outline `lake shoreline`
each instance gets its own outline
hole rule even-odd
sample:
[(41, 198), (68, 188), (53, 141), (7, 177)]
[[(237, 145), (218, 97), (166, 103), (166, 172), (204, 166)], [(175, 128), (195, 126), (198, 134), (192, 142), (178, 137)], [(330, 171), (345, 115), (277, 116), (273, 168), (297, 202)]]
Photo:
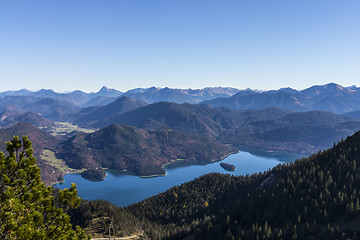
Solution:
[[(178, 161), (171, 162), (181, 164), (171, 167), (169, 165), (163, 166), (166, 170), (166, 176), (159, 177), (155, 176), (142, 178), (128, 171), (107, 169), (108, 173), (106, 179), (100, 182), (95, 182), (89, 181), (83, 178), (78, 174), (68, 174), (65, 178), (65, 183), (54, 186), (61, 189), (69, 188), (72, 182), (76, 183), (79, 196), (87, 200), (91, 200), (100, 199), (109, 201), (118, 206), (124, 207), (143, 200), (162, 192), (166, 191), (171, 188), (193, 180), (203, 175), (211, 173), (228, 174), (236, 176), (241, 176), (265, 171), (281, 163), (278, 157), (271, 153), (267, 156), (254, 155), (245, 151), (241, 151), (234, 154), (228, 154), (219, 160), (206, 163)], [(228, 172), (220, 166), (219, 161), (224, 160), (226, 162), (235, 166), (236, 170), (232, 172)], [(291, 158), (286, 161), (295, 161), (295, 158)]]
[[(101, 168), (103, 169), (107, 171), (107, 170), (114, 171), (118, 171), (127, 172), (132, 175), (137, 176), (137, 177), (147, 179), (145, 178), (165, 177), (167, 174), (166, 167), (171, 165), (174, 164), (184, 162), (182, 163), (187, 163), (190, 165), (205, 165), (217, 162), (219, 162), (232, 155), (239, 153), (239, 149), (235, 150), (237, 151), (233, 151), (223, 156), (219, 159), (212, 160), (208, 161), (187, 161), (184, 159), (172, 160), (169, 162), (162, 165), (161, 168), (164, 169), (165, 173), (161, 174), (143, 175), (138, 175), (133, 172), (126, 169), (117, 169)], [(73, 171), (75, 172), (68, 172), (63, 175), (63, 179), (67, 174), (79, 174), (82, 172), (78, 171)], [(57, 182), (56, 182), (50, 185), (53, 186), (59, 184), (63, 184), (65, 180)], [(107, 176), (107, 175), (103, 178), (105, 179), (99, 180), (101, 181), (105, 180)]]

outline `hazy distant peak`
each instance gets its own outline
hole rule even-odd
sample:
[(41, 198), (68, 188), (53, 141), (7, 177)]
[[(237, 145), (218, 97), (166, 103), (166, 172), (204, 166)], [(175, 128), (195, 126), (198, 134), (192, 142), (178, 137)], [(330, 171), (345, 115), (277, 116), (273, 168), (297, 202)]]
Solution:
[(122, 93), (119, 91), (118, 90), (109, 88), (105, 86), (104, 86), (96, 93), (95, 93), (96, 95), (105, 96), (113, 97), (120, 96)]
[(335, 90), (340, 90), (340, 91), (344, 90), (344, 86), (343, 88), (341, 85), (334, 83), (330, 83), (323, 86), (326, 87), (324, 88)]
[(41, 89), (37, 92), (55, 92), (51, 89)]
[(100, 93), (108, 93), (109, 92), (109, 88), (105, 86), (104, 86), (97, 92)]
[(355, 91), (359, 89), (358, 88), (356, 85), (351, 85), (353, 86), (346, 87), (344, 88), (351, 91)]
[(31, 91), (25, 88), (24, 88), (22, 89), (21, 89), (17, 91), (12, 91), (10, 92), (24, 93), (30, 93)]
[(289, 87), (285, 87), (287, 88), (281, 88), (277, 91), (291, 92), (292, 93), (299, 92), (297, 90)]
[(29, 90), (24, 88), (23, 89), (17, 90), (11, 90), (3, 92), (1, 95), (8, 96), (26, 95), (30, 95), (28, 94), (33, 93)]
[(162, 89), (157, 87), (152, 86), (154, 87), (146, 88), (139, 88), (131, 89), (126, 92), (126, 94), (139, 94), (147, 92), (152, 92), (157, 91)]
[(80, 90), (76, 90), (70, 93), (77, 94), (86, 94), (86, 93)]
[(347, 89), (346, 89), (340, 85), (335, 83), (327, 83), (329, 84), (321, 85), (315, 85), (302, 91), (302, 92), (306, 94), (317, 95), (326, 95), (339, 93), (344, 92), (351, 92)]
[(42, 89), (37, 92), (36, 93), (42, 96), (46, 96), (59, 94), (54, 91), (50, 89)]

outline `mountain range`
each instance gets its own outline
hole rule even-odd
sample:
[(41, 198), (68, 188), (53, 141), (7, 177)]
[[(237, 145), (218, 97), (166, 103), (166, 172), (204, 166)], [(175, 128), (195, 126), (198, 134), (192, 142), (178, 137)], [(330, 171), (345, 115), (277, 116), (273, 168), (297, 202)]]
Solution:
[(239, 92), (240, 90), (233, 88), (213, 87), (209, 87), (202, 89), (195, 89), (197, 90), (189, 89), (181, 89), (159, 88), (152, 87), (147, 89), (141, 88), (130, 90), (122, 95), (130, 97), (140, 100), (145, 101), (149, 103), (163, 102), (188, 103), (198, 103), (202, 101), (222, 97), (229, 97)]
[[(333, 83), (320, 86), (316, 86), (300, 91), (289, 88), (269, 91), (239, 90), (232, 88), (206, 88), (197, 90), (161, 88), (133, 89), (125, 93), (104, 87), (97, 93), (85, 93), (78, 90), (70, 93), (57, 93), (51, 90), (42, 90), (34, 92), (26, 90), (0, 92), (0, 125), (4, 141), (12, 139), (4, 132), (9, 131), (17, 135), (25, 134), (21, 129), (28, 127), (36, 139), (50, 142), (46, 145), (35, 143), (41, 151), (47, 149), (56, 152), (58, 157), (64, 157), (69, 165), (78, 168), (116, 167), (116, 169), (127, 169), (141, 175), (146, 175), (146, 169), (150, 173), (164, 173), (160, 166), (180, 157), (173, 145), (167, 156), (161, 149), (170, 149), (166, 142), (155, 143), (162, 134), (168, 133), (174, 143), (176, 138), (179, 140), (196, 142), (202, 154), (212, 160), (225, 153), (224, 149), (230, 145), (237, 147), (242, 146), (272, 151), (286, 151), (310, 154), (329, 147), (360, 129), (360, 90), (355, 86), (345, 88)], [(122, 133), (114, 140), (114, 144), (127, 133), (131, 132), (135, 135), (124, 137), (133, 140), (131, 149), (122, 149), (133, 163), (127, 163), (123, 154), (120, 166), (111, 164), (100, 156), (112, 157), (119, 154), (116, 147), (109, 148), (107, 152), (102, 152), (99, 146), (105, 146), (106, 139), (111, 137), (109, 129)], [(53, 136), (46, 132), (57, 127), (56, 122), (69, 122), (97, 132), (88, 134), (79, 133), (79, 128), (72, 126), (71, 131), (61, 137)], [(186, 155), (187, 159), (192, 159), (190, 153), (200, 156), (200, 152), (193, 151), (191, 146), (177, 141), (178, 145)], [(210, 151), (204, 144), (205, 142), (217, 150), (215, 155), (207, 155)], [(138, 165), (141, 154), (149, 155), (148, 160)], [(157, 148), (151, 153), (141, 150), (140, 143), (150, 149)], [(41, 128), (43, 133), (35, 134), (34, 126)], [(136, 154), (124, 151), (137, 148)], [(78, 156), (74, 149), (82, 149)], [(27, 122), (32, 124), (25, 125), (20, 122)], [(97, 162), (90, 156), (96, 156)], [(161, 158), (161, 153), (165, 158)]]
[[(306, 153), (313, 153), (321, 149), (331, 147), (333, 143), (352, 134), (355, 131), (360, 129), (360, 121), (350, 117), (322, 111), (294, 112), (272, 107), (263, 109), (247, 110), (234, 110), (222, 107), (216, 108), (203, 104), (180, 104), (165, 102), (160, 102), (136, 108), (130, 111), (124, 112), (120, 109), (120, 114), (104, 115), (97, 114), (98, 121), (77, 121), (78, 125), (95, 128), (102, 128), (111, 124), (125, 124), (147, 129), (156, 129), (161, 128), (174, 129), (189, 134), (211, 137), (223, 143), (238, 146), (244, 146), (274, 151), (286, 151)], [(109, 112), (110, 104), (103, 108)], [(117, 101), (125, 101), (125, 99), (120, 99)], [(117, 112), (113, 109), (113, 113)]]
[[(276, 90), (264, 91), (248, 89), (242, 90), (226, 87), (211, 87), (200, 89), (182, 89), (160, 88), (153, 87), (133, 89), (123, 92), (103, 86), (98, 92), (86, 93), (78, 90), (68, 93), (58, 93), (51, 90), (44, 89), (35, 92), (24, 89), (16, 91), (10, 91), (0, 92), (0, 100), (10, 96), (12, 101), (17, 101), (15, 97), (22, 97), (21, 101), (31, 101), (23, 97), (32, 97), (38, 99), (49, 98), (61, 102), (79, 107), (104, 106), (114, 101), (121, 96), (127, 96), (145, 102), (149, 104), (159, 102), (190, 103), (194, 104), (199, 103), (205, 103), (215, 107), (225, 107), (238, 110), (251, 109), (258, 109), (270, 107), (275, 107), (295, 111), (307, 111), (314, 110), (327, 111), (341, 114), (353, 111), (360, 110), (360, 88), (355, 86), (343, 87), (334, 83), (330, 83), (325, 85), (316, 85), (303, 90), (297, 90), (289, 88), (283, 88)], [(16, 107), (9, 101), (5, 101), (8, 107)], [(4, 108), (4, 99), (0, 103), (0, 110)]]
[(154, 87), (148, 88), (139, 88), (130, 90), (124, 93), (114, 89), (108, 88), (104, 86), (98, 92), (86, 93), (78, 90), (68, 93), (58, 93), (52, 90), (47, 89), (43, 89), (35, 92), (24, 89), (16, 91), (10, 91), (0, 92), (0, 99), (9, 96), (23, 96), (39, 98), (50, 98), (59, 101), (68, 102), (80, 107), (86, 107), (100, 105), (105, 105), (114, 101), (121, 96), (126, 96), (150, 103), (165, 101), (181, 103), (189, 102), (190, 103), (195, 103), (219, 97), (228, 97), (240, 91), (240, 90), (234, 88), (212, 87), (201, 89), (181, 89), (159, 88)]
[(95, 98), (115, 98), (120, 96), (123, 93), (114, 89), (110, 89), (104, 86), (98, 92), (94, 93), (86, 93), (82, 91), (78, 90), (68, 93), (58, 93), (52, 90), (48, 89), (42, 89), (38, 91), (30, 91), (26, 89), (22, 89), (17, 91), (6, 91), (0, 93), (0, 97), (13, 96), (13, 97), (18, 96), (25, 96), (39, 98), (49, 98), (60, 101), (71, 103), (78, 106), (88, 106), (87, 102)]
[(360, 109), (360, 88), (353, 87), (349, 88), (346, 88), (334, 83), (324, 85), (313, 86), (302, 91), (286, 88), (273, 91), (257, 92), (252, 90), (242, 91), (228, 98), (219, 98), (206, 101), (203, 102), (215, 107), (226, 107), (234, 109), (259, 109), (269, 107), (276, 107), (293, 111), (305, 111), (316, 110), (332, 112), (340, 114)]

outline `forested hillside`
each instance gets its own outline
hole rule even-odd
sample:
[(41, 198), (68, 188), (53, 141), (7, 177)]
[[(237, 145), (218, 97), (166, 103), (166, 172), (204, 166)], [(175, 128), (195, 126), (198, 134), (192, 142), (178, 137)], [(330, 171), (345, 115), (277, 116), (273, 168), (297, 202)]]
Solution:
[(187, 162), (198, 162), (202, 163), (207, 162), (217, 161), (228, 155), (237, 151), (236, 149), (217, 142), (209, 137), (188, 135), (171, 129), (155, 130), (146, 130), (124, 125), (113, 124), (105, 128), (90, 134), (81, 133), (60, 144), (57, 152), (57, 156), (65, 161), (70, 167), (78, 169), (83, 168), (93, 169), (98, 167), (121, 170), (127, 170), (137, 175), (144, 176), (165, 174), (165, 170), (161, 167), (165, 164), (180, 160)]
[(305, 159), (298, 160), (294, 163), (279, 165), (270, 171), (250, 176), (241, 176), (237, 177), (219, 174), (209, 174), (153, 197), (126, 208), (137, 216), (141, 216), (166, 226), (174, 232), (168, 239), (173, 239), (177, 236), (191, 235), (197, 239), (322, 239), (356, 239), (360, 232), (357, 224), (360, 216), (360, 132), (341, 142), (331, 149), (324, 151)]

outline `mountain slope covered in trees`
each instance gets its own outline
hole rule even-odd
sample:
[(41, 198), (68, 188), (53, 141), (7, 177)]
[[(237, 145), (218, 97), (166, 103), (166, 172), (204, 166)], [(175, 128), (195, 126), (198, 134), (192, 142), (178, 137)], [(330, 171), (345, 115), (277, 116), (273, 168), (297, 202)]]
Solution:
[(339, 143), (331, 149), (321, 152), (310, 157), (298, 160), (294, 163), (280, 165), (264, 173), (237, 177), (223, 174), (208, 174), (192, 181), (170, 189), (165, 192), (125, 208), (134, 214), (145, 218), (167, 227), (169, 231), (162, 234), (163, 238), (174, 239), (190, 235), (198, 239), (357, 239), (360, 233), (360, 229), (357, 224), (360, 219), (360, 131), (345, 140)]
[(197, 136), (189, 135), (173, 130), (166, 129), (162, 130), (145, 130), (123, 125), (117, 125), (115, 124), (90, 134), (79, 134), (62, 143), (57, 151), (57, 156), (67, 162), (70, 167), (77, 168), (95, 168), (100, 167), (121, 170), (128, 170), (138, 175), (144, 176), (164, 174), (165, 171), (162, 166), (173, 161), (180, 160), (191, 162), (207, 162), (216, 161), (232, 153), (237, 151), (233, 148), (219, 143), (210, 138), (203, 136)]

